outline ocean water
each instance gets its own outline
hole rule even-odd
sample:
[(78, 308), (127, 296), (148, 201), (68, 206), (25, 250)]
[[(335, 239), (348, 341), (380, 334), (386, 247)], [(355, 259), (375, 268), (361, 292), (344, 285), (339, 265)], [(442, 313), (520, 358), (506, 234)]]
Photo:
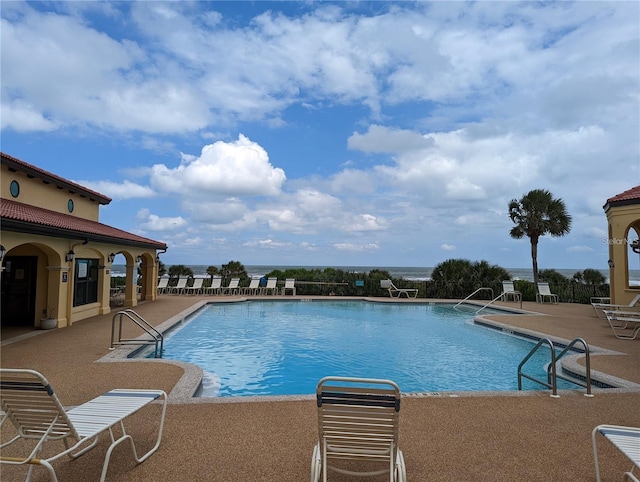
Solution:
[[(294, 266), (272, 265), (244, 265), (247, 272), (250, 277), (255, 276), (261, 276), (275, 270), (279, 270), (284, 271), (288, 269), (306, 269), (308, 270), (330, 268), (338, 269), (349, 272), (367, 273), (375, 269), (388, 271), (392, 277), (409, 280), (424, 281), (430, 279), (434, 267), (396, 267), (374, 266)], [(533, 272), (531, 268), (505, 268), (511, 275), (513, 279), (533, 281)], [(207, 277), (206, 269), (210, 265), (186, 265), (192, 269), (196, 277)], [(122, 277), (126, 276), (125, 265), (112, 265), (111, 277)], [(640, 270), (630, 270), (630, 284), (636, 285), (640, 285)], [(575, 273), (587, 268), (582, 269), (556, 269), (557, 272), (570, 279)], [(609, 270), (600, 270), (604, 277), (609, 282)]]

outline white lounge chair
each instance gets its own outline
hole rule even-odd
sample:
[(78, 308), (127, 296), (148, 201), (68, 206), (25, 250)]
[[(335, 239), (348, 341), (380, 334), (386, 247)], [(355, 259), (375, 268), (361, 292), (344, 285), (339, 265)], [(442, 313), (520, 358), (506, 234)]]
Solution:
[[(311, 481), (316, 482), (320, 480), (327, 481), (329, 469), (347, 475), (371, 476), (388, 473), (390, 482), (406, 482), (406, 471), (403, 455), (398, 443), (401, 394), (398, 385), (389, 380), (367, 379), (336, 377), (325, 377), (318, 383), (316, 393), (318, 412), (318, 422), (319, 440), (312, 453)], [(363, 472), (347, 465), (351, 460), (366, 464), (367, 471)]]
[(267, 281), (266, 286), (260, 291), (264, 294), (269, 294), (276, 295), (277, 293), (277, 283), (278, 279), (276, 278), (268, 278)]
[(260, 285), (259, 287), (261, 277), (252, 277), (249, 286), (242, 289), (242, 292), (245, 294), (253, 295), (257, 294), (260, 288)]
[(158, 282), (157, 289), (157, 294), (164, 294), (166, 291), (168, 287), (168, 283), (169, 279), (168, 277), (161, 277)]
[(599, 457), (598, 456), (597, 435), (600, 434), (611, 443), (631, 461), (633, 465), (630, 470), (623, 475), (623, 480), (631, 480), (639, 482), (637, 477), (633, 473), (635, 468), (640, 469), (640, 428), (611, 425), (599, 425), (594, 428), (592, 432), (592, 443), (596, 475), (596, 481), (601, 482)]
[(221, 294), (221, 285), (222, 279), (219, 277), (213, 277), (211, 281), (211, 285), (207, 287), (204, 287), (204, 293), (207, 294)]
[(295, 284), (296, 280), (294, 279), (287, 279), (286, 278), (284, 287), (282, 289), (282, 295), (286, 295), (287, 291), (289, 290), (294, 297), (296, 294), (296, 289)]
[(391, 298), (395, 297), (400, 298), (404, 294), (407, 298), (411, 297), (416, 298), (418, 293), (418, 289), (397, 288), (390, 279), (381, 280), (381, 289), (387, 289)]
[(536, 301), (540, 303), (544, 303), (546, 299), (551, 303), (558, 303), (558, 295), (551, 293), (550, 288), (548, 283), (544, 282), (538, 282), (538, 292), (536, 295)]
[[(104, 482), (113, 450), (121, 443), (129, 440), (136, 463), (141, 463), (157, 450), (161, 441), (167, 402), (166, 392), (158, 390), (115, 389), (68, 411), (64, 409), (49, 383), (39, 372), (23, 369), (0, 369), (0, 407), (4, 413), (0, 426), (9, 421), (15, 426), (18, 434), (0, 446), (2, 450), (0, 464), (29, 466), (27, 482), (31, 477), (34, 466), (42, 466), (48, 471), (51, 479), (57, 481), (56, 473), (51, 463), (66, 455), (76, 459), (97, 445), (99, 435), (109, 433), (112, 442), (106, 453), (100, 481)], [(161, 399), (163, 403), (158, 424), (156, 444), (147, 452), (138, 458), (133, 438), (125, 431), (124, 419), (157, 399)], [(64, 441), (62, 450), (46, 458), (39, 458), (39, 454), (47, 441)], [(10, 447), (17, 441), (16, 450), (25, 451), (20, 455), (9, 455)]]
[(600, 317), (599, 311), (603, 312), (606, 310), (612, 311), (617, 310), (626, 310), (630, 309), (635, 308), (640, 300), (640, 293), (638, 293), (632, 300), (628, 305), (613, 304), (609, 303), (593, 302), (591, 303), (597, 316)]
[(501, 295), (501, 301), (509, 301), (509, 297), (514, 301), (522, 302), (522, 297), (521, 292), (515, 290), (514, 286), (514, 282), (509, 280), (504, 280), (506, 281), (502, 281), (503, 291)]
[(222, 288), (222, 294), (224, 295), (228, 295), (237, 294), (239, 291), (239, 284), (240, 278), (232, 278), (230, 281), (228, 286)]
[[(616, 338), (621, 339), (635, 339), (640, 332), (640, 312), (622, 311), (615, 311), (603, 310), (605, 316)], [(625, 332), (623, 331), (631, 325), (631, 333)]]
[(185, 287), (183, 291), (185, 294), (201, 294), (203, 291), (203, 285), (204, 279), (202, 278), (194, 278), (192, 286), (185, 286)]
[(183, 294), (188, 280), (188, 277), (180, 277), (177, 282), (176, 286), (170, 287), (168, 289), (168, 293), (171, 294)]

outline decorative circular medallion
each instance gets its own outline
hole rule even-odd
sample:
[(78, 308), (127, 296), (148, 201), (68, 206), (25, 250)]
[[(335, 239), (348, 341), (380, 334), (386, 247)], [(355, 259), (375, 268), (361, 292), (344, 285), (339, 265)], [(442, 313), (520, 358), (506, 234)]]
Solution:
[(68, 202), (68, 210), (71, 214), (73, 212), (74, 208), (74, 201), (71, 199), (69, 199)]
[(15, 180), (13, 180), (10, 185), (10, 193), (12, 197), (17, 198), (19, 195), (20, 191), (20, 187), (19, 183)]

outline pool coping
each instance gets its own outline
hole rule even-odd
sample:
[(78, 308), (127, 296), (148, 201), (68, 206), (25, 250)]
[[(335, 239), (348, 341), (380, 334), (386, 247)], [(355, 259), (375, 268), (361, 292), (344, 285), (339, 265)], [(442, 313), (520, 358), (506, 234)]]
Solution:
[[(183, 369), (184, 373), (168, 395), (168, 403), (230, 403), (287, 400), (305, 400), (314, 399), (315, 395), (280, 395), (229, 397), (201, 397), (197, 395), (202, 388), (204, 370), (195, 364), (175, 360), (132, 357), (147, 346), (122, 345), (113, 349), (96, 361), (102, 363), (164, 363), (178, 366)], [(157, 330), (163, 334), (169, 333), (188, 318), (210, 304), (233, 303), (252, 301), (300, 302), (317, 301), (335, 301), (331, 299), (319, 299), (302, 297), (273, 300), (273, 298), (238, 297), (215, 300), (201, 300), (156, 326)], [(565, 339), (487, 319), (486, 316), (500, 316), (500, 312), (473, 316), (473, 322), (486, 328), (497, 330), (509, 335), (522, 337), (532, 341), (547, 338), (559, 346), (565, 347), (571, 341)], [(505, 391), (452, 391), (430, 392), (403, 392), (403, 397), (417, 398), (432, 397), (449, 397), (447, 398), (482, 396), (529, 396), (547, 394), (545, 390)], [(592, 393), (613, 393), (640, 392), (640, 385), (602, 372), (591, 370)], [(380, 303), (404, 303), (433, 305), (458, 303), (458, 300), (429, 300), (356, 297), (341, 297), (340, 300), (373, 302)], [(564, 356), (559, 362), (563, 371), (584, 378), (587, 369), (576, 361), (584, 355), (582, 354)], [(547, 316), (541, 313), (516, 308), (493, 306), (491, 307), (506, 314), (530, 314)], [(590, 355), (620, 355), (624, 353), (595, 346), (589, 345)], [(579, 390), (558, 390), (559, 394), (575, 393)], [(465, 301), (467, 305), (480, 306), (477, 302)], [(597, 384), (604, 384), (616, 388), (600, 388)], [(136, 338), (142, 340), (146, 338), (144, 334)]]

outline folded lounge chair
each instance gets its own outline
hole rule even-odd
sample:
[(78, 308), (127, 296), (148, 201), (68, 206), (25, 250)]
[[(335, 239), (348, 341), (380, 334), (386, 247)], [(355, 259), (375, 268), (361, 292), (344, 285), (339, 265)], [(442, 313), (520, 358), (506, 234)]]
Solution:
[(284, 287), (282, 289), (282, 295), (286, 295), (287, 291), (291, 291), (291, 293), (294, 297), (296, 294), (296, 289), (295, 284), (296, 280), (294, 279), (287, 279), (286, 278)]
[[(18, 432), (16, 436), (1, 445), (2, 453), (0, 463), (10, 465), (30, 465), (26, 481), (30, 480), (34, 466), (38, 465), (44, 467), (49, 473), (51, 480), (57, 481), (55, 471), (51, 463), (66, 455), (76, 459), (97, 445), (99, 435), (109, 432), (111, 443), (106, 453), (100, 481), (105, 480), (110, 458), (114, 449), (123, 442), (130, 441), (135, 461), (141, 463), (157, 450), (160, 445), (166, 410), (167, 397), (163, 390), (154, 390), (115, 389), (68, 411), (64, 409), (49, 383), (41, 374), (33, 370), (19, 369), (0, 369), (0, 407), (4, 413), (0, 427), (8, 420), (14, 425)], [(125, 432), (124, 419), (160, 397), (163, 401), (156, 443), (143, 457), (138, 457), (133, 439)], [(64, 444), (63, 450), (47, 458), (37, 458), (46, 442), (61, 440)], [(28, 442), (16, 444), (21, 450), (31, 450), (28, 454), (17, 456), (9, 456), (7, 448), (17, 441)], [(115, 430), (121, 437), (116, 438), (114, 426), (120, 426)]]
[(515, 290), (514, 286), (514, 282), (509, 280), (504, 280), (506, 281), (502, 281), (503, 289), (501, 296), (501, 301), (508, 301), (510, 297), (513, 301), (517, 301), (522, 302), (522, 297), (521, 292)]
[(632, 300), (628, 305), (623, 305), (607, 303), (596, 302), (592, 302), (592, 305), (597, 316), (600, 317), (599, 310), (603, 312), (606, 310), (612, 311), (617, 310), (626, 310), (634, 308), (640, 300), (640, 292)]
[[(416, 298), (418, 293), (418, 289), (397, 288), (390, 279), (385, 280), (381, 280), (381, 289), (387, 289), (391, 298), (396, 297), (400, 298), (404, 294), (407, 298), (411, 297)], [(397, 296), (394, 295), (397, 294)]]
[[(401, 395), (399, 387), (391, 380), (366, 379), (337, 377), (325, 377), (318, 383), (316, 393), (318, 412), (319, 440), (312, 453), (311, 482), (318, 482), (322, 475), (324, 482), (328, 481), (328, 471), (331, 470), (348, 475), (369, 476), (389, 473), (389, 482), (406, 482), (406, 472), (403, 455), (398, 445), (399, 419)], [(359, 471), (360, 466), (367, 471)]]
[(536, 295), (536, 301), (540, 303), (544, 303), (546, 299), (551, 303), (558, 303), (558, 295), (551, 293), (548, 283), (544, 282), (538, 282), (538, 292)]
[(633, 464), (632, 468), (623, 475), (623, 480), (631, 480), (638, 482), (638, 479), (633, 472), (635, 468), (640, 469), (640, 428), (611, 425), (599, 425), (592, 430), (592, 443), (597, 482), (601, 482), (599, 457), (598, 456), (597, 435), (600, 434), (611, 443), (630, 460)]

